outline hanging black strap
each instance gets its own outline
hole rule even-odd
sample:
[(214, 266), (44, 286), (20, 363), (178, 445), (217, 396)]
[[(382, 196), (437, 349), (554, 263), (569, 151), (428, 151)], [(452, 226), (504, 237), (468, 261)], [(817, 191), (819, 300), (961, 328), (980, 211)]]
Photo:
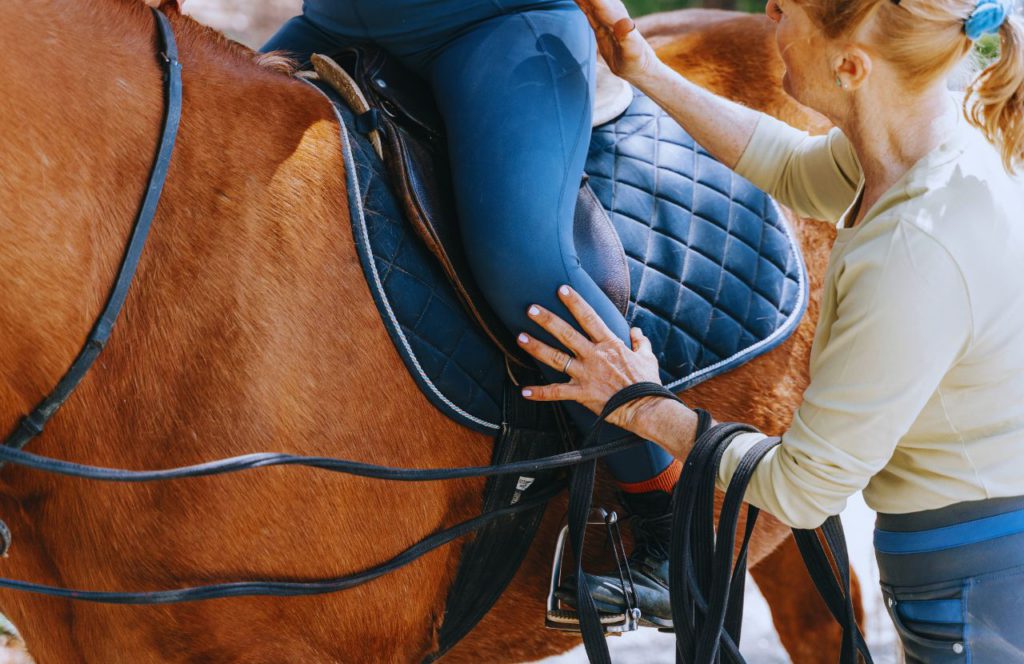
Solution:
[(817, 530), (793, 530), (796, 542), (812, 579), (829, 610), (843, 628), (841, 659), (842, 664), (855, 664), (859, 652), (865, 661), (871, 663), (870, 655), (862, 634), (857, 626), (850, 587), (850, 564), (841, 520), (837, 517), (831, 517)]
[[(276, 454), (257, 454), (187, 467), (156, 471), (133, 471), (94, 467), (57, 460), (9, 448), (0, 448), (0, 459), (44, 471), (85, 478), (119, 482), (141, 482), (213, 475), (274, 465), (302, 465), (378, 479), (409, 481), (439, 481), (462, 478), (543, 472), (567, 466), (590, 467), (589, 484), (585, 474), (574, 476), (574, 484), (580, 476), (589, 488), (586, 492), (576, 491), (570, 498), (570, 511), (574, 502), (584, 502), (584, 521), (588, 513), (596, 458), (633, 448), (643, 443), (634, 439), (621, 439), (601, 445), (533, 460), (478, 467), (435, 469), (408, 469), (358, 463), (344, 460)], [(344, 577), (299, 583), (262, 580), (218, 584), (170, 590), (143, 592), (114, 592), (75, 590), (0, 578), (0, 587), (92, 602), (123, 604), (160, 604), (254, 595), (306, 595), (336, 592), (356, 586), (388, 573), (457, 538), (481, 528), (497, 519), (535, 509), (550, 500), (562, 487), (562, 483), (553, 483), (550, 487), (512, 506), (492, 511), (425, 538), (391, 560), (369, 569)], [(639, 396), (676, 396), (658, 384), (644, 388), (633, 387), (622, 397), (613, 400), (587, 440), (592, 440), (604, 419), (618, 407)], [(597, 623), (596, 607), (592, 616)]]
[(164, 14), (154, 9), (162, 46), (160, 57), (163, 65), (166, 101), (161, 142), (151, 170), (150, 178), (115, 282), (104, 308), (76, 359), (52, 391), (25, 417), (4, 441), (5, 446), (19, 450), (43, 432), (47, 423), (81, 382), (105, 346), (122, 309), (139, 263), (163, 189), (171, 159), (181, 117), (182, 99), (181, 68), (173, 32), (168, 20)]
[[(781, 441), (777, 438), (767, 438), (755, 444), (741, 459), (726, 491), (716, 530), (713, 523), (715, 485), (724, 451), (738, 434), (758, 431), (751, 426), (733, 423), (702, 430), (688, 458), (675, 492), (670, 570), (670, 589), (677, 642), (677, 661), (681, 664), (716, 664), (723, 661), (735, 664), (745, 662), (738, 649), (747, 553), (759, 510), (748, 505), (746, 525), (738, 554), (734, 557), (738, 524), (744, 495), (760, 461)], [(867, 664), (873, 662), (855, 619), (850, 590), (849, 561), (839, 518), (831, 517), (822, 528), (823, 543), (816, 531), (794, 530), (794, 534), (816, 586), (843, 630), (840, 664), (856, 664), (859, 653)]]
[(563, 487), (555, 484), (514, 505), (483, 514), (426, 537), (384, 563), (362, 571), (341, 577), (304, 581), (251, 580), (156, 591), (116, 592), (71, 589), (4, 578), (0, 578), (0, 588), (94, 603), (132, 605), (168, 604), (247, 596), (307, 596), (333, 593), (352, 588), (383, 576), (404, 566), (445, 544), (483, 527), (492, 521), (535, 509), (550, 501)]

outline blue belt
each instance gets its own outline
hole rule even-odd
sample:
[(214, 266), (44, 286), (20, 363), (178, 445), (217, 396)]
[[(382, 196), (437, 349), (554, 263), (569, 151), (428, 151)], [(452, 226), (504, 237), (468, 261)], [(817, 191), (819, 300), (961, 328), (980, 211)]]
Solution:
[(934, 552), (987, 541), (1024, 532), (1024, 510), (1014, 511), (943, 527), (920, 531), (900, 532), (875, 529), (874, 534), (874, 546), (878, 552), (886, 554), (909, 554)]

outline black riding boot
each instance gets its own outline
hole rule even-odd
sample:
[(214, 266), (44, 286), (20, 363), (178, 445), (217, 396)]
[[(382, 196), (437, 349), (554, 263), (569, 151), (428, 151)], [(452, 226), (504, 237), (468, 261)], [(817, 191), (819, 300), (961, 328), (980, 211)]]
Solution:
[[(669, 593), (669, 553), (672, 513), (671, 507), (672, 495), (661, 490), (637, 494), (622, 494), (622, 502), (629, 513), (629, 523), (634, 539), (634, 547), (628, 558), (632, 578), (636, 593), (636, 606), (641, 610), (640, 625), (671, 629), (672, 621)], [(618, 573), (603, 575), (584, 575), (599, 611), (622, 614), (626, 606)], [(575, 579), (568, 580), (556, 594), (564, 603), (575, 605)]]

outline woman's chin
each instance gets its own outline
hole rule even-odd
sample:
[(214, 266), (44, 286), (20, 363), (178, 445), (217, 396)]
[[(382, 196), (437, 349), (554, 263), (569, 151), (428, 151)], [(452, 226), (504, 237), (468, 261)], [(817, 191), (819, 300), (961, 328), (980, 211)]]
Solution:
[(803, 105), (813, 108), (806, 99), (806, 97), (800, 89), (793, 84), (788, 72), (783, 75), (782, 86), (785, 93)]
[(782, 81), (782, 85), (784, 92), (795, 99), (799, 100), (793, 88), (792, 83), (789, 72), (787, 70), (783, 76)]

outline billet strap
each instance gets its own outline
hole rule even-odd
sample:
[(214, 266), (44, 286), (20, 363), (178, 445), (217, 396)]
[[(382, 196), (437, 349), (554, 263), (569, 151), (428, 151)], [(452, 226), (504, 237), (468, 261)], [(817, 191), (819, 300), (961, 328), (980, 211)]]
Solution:
[(181, 67), (172, 28), (166, 15), (153, 8), (163, 48), (160, 59), (163, 65), (166, 100), (162, 136), (142, 202), (117, 277), (106, 304), (79, 354), (52, 391), (23, 419), (3, 443), (7, 448), (20, 449), (43, 432), (47, 423), (78, 386), (106, 345), (122, 309), (135, 274), (161, 197), (177, 136), (182, 110), (182, 90)]
[[(739, 518), (745, 492), (760, 462), (780, 442), (780, 438), (767, 438), (755, 444), (742, 458), (727, 488), (716, 529), (713, 522), (715, 487), (719, 467), (725, 451), (737, 435), (758, 430), (749, 425), (730, 423), (701, 429), (693, 449), (688, 457), (675, 493), (670, 562), (670, 585), (673, 619), (677, 642), (677, 661), (681, 664), (740, 664), (745, 661), (739, 651), (740, 629), (747, 553), (759, 510), (748, 505), (746, 524), (739, 551), (733, 560)], [(848, 554), (839, 517), (831, 517), (822, 528), (823, 544), (816, 531), (794, 529), (794, 535), (816, 586), (843, 630), (840, 664), (856, 664), (858, 654), (869, 664), (872, 660), (856, 621), (852, 603)]]

